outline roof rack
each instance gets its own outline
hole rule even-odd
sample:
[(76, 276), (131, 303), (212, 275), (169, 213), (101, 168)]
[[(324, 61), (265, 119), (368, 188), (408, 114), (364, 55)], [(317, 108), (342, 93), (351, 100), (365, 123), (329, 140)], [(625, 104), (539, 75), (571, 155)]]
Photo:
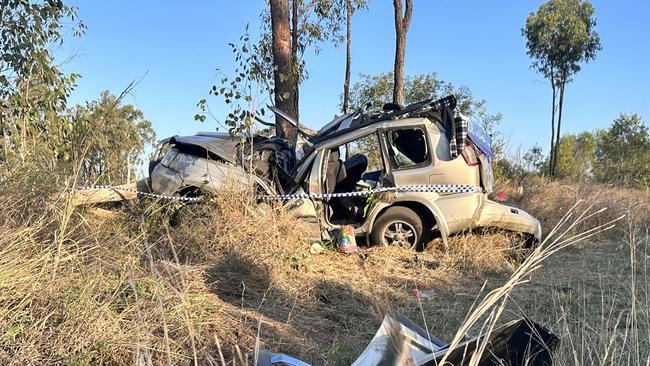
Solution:
[(449, 95), (445, 97), (435, 100), (432, 98), (411, 104), (400, 109), (387, 111), (380, 111), (379, 113), (367, 114), (360, 110), (351, 115), (353, 119), (347, 128), (335, 129), (329, 129), (326, 133), (315, 136), (309, 139), (311, 143), (316, 144), (355, 130), (380, 122), (393, 119), (407, 118), (411, 116), (415, 113), (421, 113), (433, 110), (440, 110), (444, 108), (454, 109), (457, 104), (457, 98), (453, 95)]

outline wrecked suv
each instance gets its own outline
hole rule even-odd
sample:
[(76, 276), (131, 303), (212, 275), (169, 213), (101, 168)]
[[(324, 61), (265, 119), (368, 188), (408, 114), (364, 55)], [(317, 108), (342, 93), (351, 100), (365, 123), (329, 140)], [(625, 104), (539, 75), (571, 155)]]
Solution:
[[(353, 225), (357, 236), (367, 238), (369, 244), (421, 247), (437, 234), (446, 241), (447, 236), (478, 228), (497, 228), (521, 234), (528, 245), (540, 241), (541, 229), (539, 221), (522, 210), (492, 201), (487, 196), (492, 192), (491, 137), (456, 110), (456, 100), (453, 95), (437, 100), (430, 99), (407, 106), (387, 105), (380, 109), (361, 109), (334, 119), (318, 131), (307, 130), (276, 108), (270, 108), (298, 129), (299, 138), (294, 151), (285, 140), (274, 137), (248, 136), (233, 139), (229, 134), (205, 133), (183, 137), (175, 136), (162, 141), (157, 158), (150, 165), (150, 187), (154, 193), (192, 195), (204, 192), (216, 194), (223, 185), (253, 183), (260, 194), (278, 198), (295, 216), (308, 224), (313, 239), (329, 239), (329, 233), (343, 225)], [(390, 187), (419, 187), (418, 189), (390, 190)]]

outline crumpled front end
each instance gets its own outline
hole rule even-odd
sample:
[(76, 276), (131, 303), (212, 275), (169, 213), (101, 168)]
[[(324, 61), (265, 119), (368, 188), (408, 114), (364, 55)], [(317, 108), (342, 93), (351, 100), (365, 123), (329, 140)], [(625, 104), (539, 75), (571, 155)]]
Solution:
[(206, 159), (180, 152), (173, 147), (164, 156), (161, 161), (153, 169), (150, 177), (152, 188), (155, 193), (168, 195), (177, 194), (187, 187), (197, 188), (210, 193), (215, 193), (220, 189), (228, 185), (249, 185), (253, 183), (259, 183), (241, 167), (221, 161)]

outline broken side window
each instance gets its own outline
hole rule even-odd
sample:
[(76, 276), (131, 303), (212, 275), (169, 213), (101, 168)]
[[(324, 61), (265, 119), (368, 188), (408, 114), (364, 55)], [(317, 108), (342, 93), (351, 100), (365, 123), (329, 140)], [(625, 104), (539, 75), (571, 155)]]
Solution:
[(346, 153), (344, 155), (346, 160), (356, 155), (361, 155), (365, 157), (367, 161), (367, 172), (379, 171), (383, 169), (383, 165), (382, 161), (381, 152), (378, 136), (375, 132), (371, 134), (363, 137), (342, 146)]
[(388, 131), (389, 154), (391, 158), (391, 164), (396, 168), (405, 168), (417, 166), (427, 163), (429, 160), (429, 153), (424, 130), (421, 128), (407, 128)]

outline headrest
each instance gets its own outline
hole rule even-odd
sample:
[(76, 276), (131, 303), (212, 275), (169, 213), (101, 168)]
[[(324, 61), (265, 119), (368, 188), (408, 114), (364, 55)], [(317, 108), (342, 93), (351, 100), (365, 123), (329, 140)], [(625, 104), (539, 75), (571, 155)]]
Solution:
[(340, 158), (340, 152), (338, 147), (335, 149), (330, 150), (330, 152), (328, 157), (328, 161), (331, 162), (338, 161)]

